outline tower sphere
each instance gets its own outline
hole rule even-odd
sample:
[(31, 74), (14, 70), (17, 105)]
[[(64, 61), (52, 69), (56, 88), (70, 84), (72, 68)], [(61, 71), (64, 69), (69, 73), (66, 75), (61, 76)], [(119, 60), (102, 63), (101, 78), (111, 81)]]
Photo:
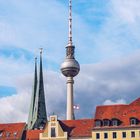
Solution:
[(79, 61), (74, 60), (76, 59), (70, 58), (66, 58), (62, 64), (61, 67), (61, 71), (64, 76), (69, 77), (74, 77), (78, 74), (80, 70), (80, 66), (78, 62)]

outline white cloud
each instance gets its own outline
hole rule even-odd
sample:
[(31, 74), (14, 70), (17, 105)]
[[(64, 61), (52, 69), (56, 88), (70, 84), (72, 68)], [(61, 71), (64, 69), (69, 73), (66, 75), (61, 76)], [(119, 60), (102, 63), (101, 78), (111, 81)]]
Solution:
[(11, 27), (11, 25), (3, 21), (0, 21), (0, 42), (4, 44), (4, 43), (8, 42), (11, 43), (16, 42), (15, 33), (14, 29)]
[(136, 0), (133, 1), (129, 0), (121, 0), (113, 1), (115, 0), (110, 0), (108, 6), (108, 12), (109, 12), (105, 19), (102, 23), (102, 25), (98, 32), (93, 35), (96, 37), (93, 37), (94, 39), (95, 44), (93, 45), (97, 47), (98, 52), (97, 52), (100, 58), (100, 61), (108, 60), (113, 59), (120, 59), (120, 61), (123, 57), (133, 53), (139, 48), (140, 40), (140, 27), (139, 29), (140, 21), (140, 11), (140, 5), (138, 1)]
[(27, 118), (27, 108), (29, 104), (29, 100), (26, 100), (30, 98), (29, 97), (27, 93), (21, 93), (23, 94), (18, 94), (7, 97), (0, 98), (0, 102), (1, 106), (0, 108), (2, 113), (1, 112), (0, 121), (1, 123), (16, 122), (25, 121)]
[(0, 75), (1, 79), (0, 84), (3, 85), (15, 86), (15, 79), (19, 79), (17, 78), (21, 75), (26, 75), (24, 74), (29, 73), (33, 71), (32, 68), (32, 64), (26, 60), (24, 56), (22, 56), (19, 58), (15, 60), (16, 59), (12, 56), (8, 57), (10, 58), (0, 57), (0, 64), (1, 66), (0, 71)]
[[(128, 103), (135, 99), (135, 98), (139, 97), (139, 93), (140, 89), (139, 87), (140, 83), (140, 74), (139, 76), (140, 67), (139, 60), (140, 62), (139, 52), (134, 55), (130, 56), (126, 59), (121, 62), (117, 61), (106, 62), (97, 64), (86, 65), (82, 65), (80, 74), (75, 78), (74, 91), (74, 104), (79, 104), (81, 109), (75, 112), (77, 118), (86, 118), (93, 117), (95, 110), (96, 105), (101, 105), (104, 101), (104, 104)], [(3, 104), (3, 106), (0, 106), (0, 110), (3, 112), (0, 118), (1, 122), (9, 122), (26, 121), (27, 119), (29, 108), (30, 99), (32, 91), (33, 73), (24, 74), (19, 76), (19, 77), (14, 79), (15, 86), (17, 89), (17, 94), (9, 97), (0, 98), (0, 104)], [(47, 112), (50, 116), (53, 112), (59, 116), (59, 118), (65, 118), (66, 106), (66, 79), (59, 73), (52, 71), (44, 71), (44, 80), (45, 86), (46, 100)], [(10, 116), (18, 116), (15, 118)]]
[(123, 21), (128, 24), (133, 24), (138, 21), (138, 17), (140, 20), (140, 1), (138, 0), (132, 0), (134, 1), (130, 0), (125, 0), (121, 1), (123, 0), (119, 0), (115, 1), (113, 0), (111, 1), (112, 3), (111, 7), (112, 5), (114, 10), (113, 12), (115, 16), (116, 13), (120, 18), (122, 22)]
[[(140, 66), (139, 64), (140, 60), (139, 54), (140, 34), (139, 5), (137, 0), (129, 1), (129, 2), (118, 0), (117, 1), (111, 0), (108, 9), (112, 9), (102, 24), (101, 28), (97, 31), (93, 31), (92, 26), (86, 23), (79, 15), (74, 13), (74, 43), (76, 46), (76, 58), (79, 58), (80, 62), (85, 63), (85, 65), (81, 65), (81, 72), (75, 79), (75, 95), (74, 93), (75, 103), (80, 105), (80, 110), (76, 112), (76, 117), (93, 117), (95, 106), (103, 103), (104, 101), (108, 103), (123, 103), (132, 101), (132, 99), (139, 97), (140, 74), (139, 76)], [(14, 0), (12, 2), (19, 12), (18, 18), (14, 15), (13, 21), (11, 26), (9, 21), (1, 22), (0, 26), (5, 28), (1, 29), (0, 40), (16, 47), (29, 50), (31, 52), (36, 50), (42, 45), (47, 48), (47, 69), (53, 69), (57, 63), (57, 66), (64, 57), (65, 49), (64, 49), (67, 38), (67, 28), (66, 7), (65, 7), (56, 1), (49, 1), (44, 3), (40, 0), (39, 4), (33, 4), (27, 1), (26, 2)], [(15, 60), (12, 56), (7, 58), (0, 56), (0, 75), (1, 79), (0, 84), (5, 85), (14, 86), (17, 90), (17, 94), (8, 97), (0, 98), (0, 103), (4, 106), (0, 106), (0, 110), (4, 113), (0, 116), (0, 121), (3, 122), (26, 121), (27, 119), (32, 86), (33, 74), (33, 64), (23, 56)], [(53, 112), (64, 118), (66, 106), (66, 87), (65, 78), (57, 72), (51, 70), (44, 72), (44, 78), (46, 90), (46, 98), (47, 110), (50, 115)], [(92, 64), (86, 64), (87, 62)], [(97, 62), (94, 65), (93, 62)]]
[[(17, 90), (17, 94), (10, 96), (0, 98), (0, 104), (2, 104), (2, 106), (0, 108), (1, 112), (2, 110), (2, 114), (0, 117), (0, 121), (1, 123), (14, 122), (26, 121), (27, 122), (28, 115), (30, 102), (31, 98), (32, 90), (33, 78), (33, 74), (29, 73), (31, 74), (26, 74), (21, 75), (14, 79), (13, 80), (14, 83)], [(64, 80), (61, 75), (55, 72), (51, 71), (44, 71), (44, 83), (45, 87), (46, 103), (47, 112), (50, 116), (50, 114), (54, 113), (60, 116), (60, 118), (63, 118), (64, 120), (65, 115), (64, 111), (66, 106), (66, 101), (65, 103), (66, 96), (65, 87), (64, 89), (65, 84)]]
[(113, 101), (109, 99), (107, 100), (105, 100), (103, 104), (104, 105), (109, 105), (122, 104), (126, 104), (126, 101), (123, 99), (119, 99), (115, 101)]

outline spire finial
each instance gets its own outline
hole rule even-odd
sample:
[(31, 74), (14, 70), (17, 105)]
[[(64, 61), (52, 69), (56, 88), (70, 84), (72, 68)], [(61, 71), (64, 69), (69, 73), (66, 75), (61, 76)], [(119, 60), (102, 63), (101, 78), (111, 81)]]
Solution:
[(43, 48), (39, 48), (40, 50), (40, 54), (42, 54), (43, 50)]
[(68, 44), (72, 46), (72, 0), (69, 0), (69, 34), (68, 38), (69, 36), (69, 40)]

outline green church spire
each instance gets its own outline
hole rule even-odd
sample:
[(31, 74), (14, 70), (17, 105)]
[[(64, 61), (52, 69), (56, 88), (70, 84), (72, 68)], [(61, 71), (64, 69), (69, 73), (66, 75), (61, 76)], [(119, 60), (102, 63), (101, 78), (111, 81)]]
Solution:
[(32, 129), (33, 118), (34, 112), (34, 108), (36, 95), (37, 85), (37, 58), (35, 58), (35, 68), (34, 77), (33, 90), (31, 100), (30, 109), (28, 119), (28, 129)]
[[(37, 83), (35, 97), (35, 101), (33, 97), (31, 100), (31, 102), (34, 102), (33, 106), (33, 110), (31, 109), (29, 110), (33, 111), (32, 119), (33, 120), (29, 122), (31, 122), (31, 127), (27, 127), (30, 129), (37, 129), (44, 128), (45, 125), (47, 121), (46, 107), (45, 102), (44, 84), (43, 79), (43, 75), (42, 60), (42, 49), (39, 50), (41, 50), (40, 53), (40, 62), (39, 73), (39, 77)], [(29, 123), (28, 125), (30, 125)], [(30, 116), (30, 113), (29, 114)]]

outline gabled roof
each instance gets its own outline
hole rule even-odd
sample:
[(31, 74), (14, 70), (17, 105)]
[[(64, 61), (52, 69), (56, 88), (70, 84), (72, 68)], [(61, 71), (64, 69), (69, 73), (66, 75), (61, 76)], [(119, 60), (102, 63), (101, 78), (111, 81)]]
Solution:
[(130, 118), (132, 118), (132, 117), (140, 119), (140, 98), (137, 99), (131, 103), (129, 104), (123, 105), (119, 104), (121, 105), (110, 105), (98, 106), (96, 107), (95, 120), (99, 120), (108, 119), (110, 120), (114, 118), (119, 119), (121, 121), (121, 125), (119, 126), (130, 126)]
[[(92, 131), (94, 124), (94, 119), (82, 119), (80, 120), (63, 120), (61, 121), (59, 120), (60, 125), (62, 128), (64, 132), (68, 132), (68, 136), (71, 137), (91, 137), (92, 135)], [(27, 130), (26, 133), (26, 140), (39, 140), (39, 136), (41, 132), (42, 133), (45, 131), (43, 130)]]
[(63, 131), (68, 132), (69, 137), (91, 137), (92, 135), (92, 131), (94, 124), (94, 119), (82, 119), (80, 120), (67, 120), (59, 121), (61, 126), (63, 130)]
[(0, 124), (0, 139), (5, 140), (12, 140), (21, 139), (22, 135), (26, 125), (25, 123), (10, 123), (8, 124)]

